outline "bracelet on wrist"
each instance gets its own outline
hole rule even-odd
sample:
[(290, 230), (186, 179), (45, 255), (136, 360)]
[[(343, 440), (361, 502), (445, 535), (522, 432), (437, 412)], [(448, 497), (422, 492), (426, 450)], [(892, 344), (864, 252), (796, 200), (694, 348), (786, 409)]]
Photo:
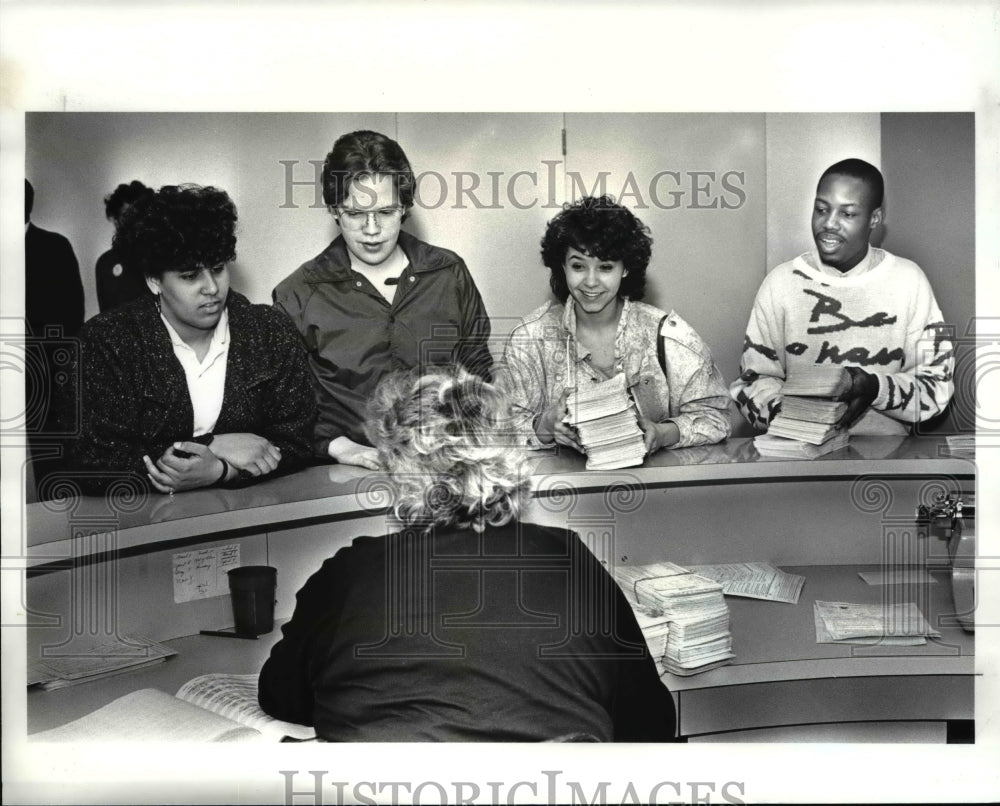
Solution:
[(213, 486), (217, 486), (223, 484), (227, 479), (229, 473), (230, 467), (229, 463), (225, 459), (218, 457), (223, 466), (222, 472), (216, 481), (215, 481)]

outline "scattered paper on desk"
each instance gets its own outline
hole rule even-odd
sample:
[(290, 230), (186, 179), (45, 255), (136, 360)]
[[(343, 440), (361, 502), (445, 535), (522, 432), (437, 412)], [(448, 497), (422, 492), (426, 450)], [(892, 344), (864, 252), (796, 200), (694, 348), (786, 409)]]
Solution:
[(28, 740), (32, 742), (71, 742), (77, 744), (85, 742), (218, 742), (257, 741), (262, 738), (259, 732), (181, 700), (157, 689), (146, 688), (125, 695), (89, 714), (54, 729), (29, 735)]
[(834, 638), (863, 637), (877, 635), (911, 636), (916, 635), (940, 635), (928, 623), (914, 602), (889, 604), (877, 603), (853, 603), (816, 601), (816, 607)]
[(939, 632), (932, 628), (914, 602), (891, 604), (868, 604), (816, 601), (814, 605), (814, 616), (818, 643), (844, 643), (893, 646), (919, 645), (925, 643), (927, 636), (940, 636)]
[(960, 434), (958, 435), (950, 435), (945, 437), (946, 447), (946, 453), (951, 456), (969, 458), (975, 458), (975, 434)]
[(48, 669), (44, 663), (38, 659), (31, 656), (31, 651), (29, 648), (29, 655), (27, 659), (26, 680), (26, 685), (29, 687), (36, 684), (50, 681), (56, 678), (55, 674), (52, 670)]
[(936, 580), (924, 569), (897, 569), (889, 571), (867, 572), (859, 572), (859, 576), (869, 585), (873, 586), (903, 584), (938, 584)]
[(200, 549), (172, 554), (173, 566), (174, 598), (175, 603), (181, 603), (223, 595), (229, 593), (227, 571), (240, 566), (240, 544), (234, 543), (211, 548)]
[(689, 566), (691, 571), (710, 578), (722, 584), (722, 594), (797, 604), (806, 577), (785, 573), (767, 562), (752, 562), (693, 566)]
[(32, 658), (33, 677), (43, 677), (37, 681), (47, 690), (54, 689), (102, 678), (161, 662), (176, 652), (168, 647), (139, 636), (122, 636), (118, 638), (78, 638), (64, 645), (43, 647), (41, 658)]
[(922, 636), (875, 636), (859, 638), (835, 639), (828, 630), (818, 608), (814, 607), (814, 617), (817, 643), (826, 644), (844, 644), (874, 646), (917, 646), (926, 644), (926, 638)]

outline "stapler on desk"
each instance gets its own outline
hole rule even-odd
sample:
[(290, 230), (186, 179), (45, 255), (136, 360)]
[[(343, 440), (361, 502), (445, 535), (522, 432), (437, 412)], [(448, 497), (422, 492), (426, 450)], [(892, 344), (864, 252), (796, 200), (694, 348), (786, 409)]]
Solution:
[(975, 492), (959, 491), (941, 495), (931, 506), (920, 505), (917, 516), (929, 523), (929, 531), (936, 536), (948, 541), (948, 552), (951, 565), (951, 580), (956, 619), (966, 632), (974, 632), (975, 590), (975, 558), (976, 552), (975, 529)]

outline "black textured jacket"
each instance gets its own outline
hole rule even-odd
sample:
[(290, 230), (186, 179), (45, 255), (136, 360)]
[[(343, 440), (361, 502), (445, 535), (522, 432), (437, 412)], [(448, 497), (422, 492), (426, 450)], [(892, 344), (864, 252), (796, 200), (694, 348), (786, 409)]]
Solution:
[[(70, 467), (83, 492), (102, 492), (112, 480), (131, 474), (146, 484), (143, 454), (156, 460), (173, 442), (193, 439), (193, 410), (183, 369), (151, 295), (90, 319), (81, 330), (80, 352), (74, 376), (78, 392), (69, 415), (78, 425), (77, 437), (70, 446)], [(227, 302), (230, 338), (223, 402), (214, 433), (252, 432), (266, 438), (280, 448), (283, 457), (277, 472), (287, 472), (301, 467), (309, 458), (316, 399), (300, 338), (283, 315), (267, 305), (254, 305), (241, 295), (231, 290)]]

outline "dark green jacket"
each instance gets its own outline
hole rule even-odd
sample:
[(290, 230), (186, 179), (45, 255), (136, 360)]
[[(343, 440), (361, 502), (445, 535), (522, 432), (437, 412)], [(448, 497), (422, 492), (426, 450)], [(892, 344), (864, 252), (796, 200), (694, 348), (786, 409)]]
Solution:
[(403, 231), (398, 242), (410, 262), (399, 279), (399, 289), (391, 306), (363, 274), (353, 271), (343, 237), (338, 237), (321, 253), (284, 279), (274, 290), (274, 304), (290, 318), (304, 341), (317, 388), (317, 416), (314, 445), (317, 456), (326, 457), (329, 441), (343, 435), (361, 444), (370, 444), (364, 430), (366, 404), (381, 378), (389, 373), (419, 366), (455, 362), (489, 380), (493, 361), (489, 347), (490, 323), (478, 290), (463, 260), (456, 253), (426, 243)]

